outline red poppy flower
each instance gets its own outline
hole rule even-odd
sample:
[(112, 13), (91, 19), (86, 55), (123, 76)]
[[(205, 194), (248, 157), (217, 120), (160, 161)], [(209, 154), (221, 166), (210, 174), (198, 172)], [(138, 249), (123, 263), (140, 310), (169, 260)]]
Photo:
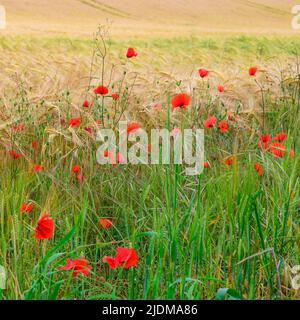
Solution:
[(136, 57), (138, 54), (135, 50), (134, 48), (128, 48), (127, 50), (126, 57), (129, 58)]
[(182, 108), (186, 108), (190, 103), (190, 96), (188, 94), (184, 93), (181, 93), (174, 96), (173, 97), (171, 101), (171, 102), (173, 109), (180, 107)]
[(221, 133), (225, 133), (228, 132), (229, 126), (227, 122), (225, 121), (227, 120), (222, 120), (219, 124), (219, 129)]
[(78, 174), (76, 177), (77, 181), (81, 183), (82, 181), (83, 183), (83, 174)]
[(228, 156), (230, 157), (226, 157), (223, 161), (224, 164), (229, 166), (233, 164), (236, 158), (235, 156)]
[(82, 275), (86, 276), (90, 273), (91, 267), (86, 259), (85, 259), (81, 257), (79, 258), (74, 258), (74, 260), (69, 259), (66, 259), (66, 265), (61, 267), (60, 266), (60, 270), (72, 270), (72, 275), (73, 277), (77, 277), (80, 274), (84, 274)]
[(227, 117), (229, 121), (235, 121), (238, 116), (232, 112), (230, 113), (229, 113)]
[(19, 131), (23, 131), (27, 128), (26, 127), (24, 124), (20, 123), (21, 124), (13, 124), (12, 126), (12, 130), (17, 132)]
[(140, 128), (140, 125), (136, 122), (130, 122), (129, 124), (128, 122), (127, 129), (127, 133), (129, 134), (134, 132)]
[(9, 152), (10, 156), (14, 159), (18, 159), (22, 157), (21, 154), (20, 154), (15, 150), (10, 150)]
[(204, 168), (209, 168), (210, 167), (210, 163), (207, 161), (205, 161), (204, 164)]
[(202, 68), (198, 70), (200, 77), (203, 78), (207, 77), (209, 75), (209, 71), (203, 68)]
[(76, 126), (80, 125), (81, 121), (81, 118), (71, 118), (69, 121), (69, 126), (73, 127)]
[(84, 108), (89, 108), (90, 104), (88, 100), (85, 100), (82, 105)]
[(23, 203), (21, 206), (21, 213), (29, 213), (31, 212), (33, 208), (33, 204), (31, 203)]
[(218, 87), (218, 91), (221, 93), (222, 93), (226, 90), (225, 89), (223, 85), (219, 85)]
[(39, 145), (39, 143), (36, 139), (35, 141), (32, 141), (32, 147), (33, 149), (37, 149)]
[(49, 214), (45, 214), (39, 219), (35, 232), (35, 237), (38, 239), (47, 239), (53, 236), (54, 225), (54, 221), (50, 216)]
[(249, 75), (251, 76), (255, 76), (257, 71), (257, 67), (250, 67), (249, 70)]
[(204, 127), (206, 128), (210, 128), (215, 126), (213, 125), (215, 125), (217, 121), (216, 117), (212, 116), (210, 117), (204, 121)]
[(289, 152), (289, 157), (292, 158), (294, 157), (294, 149), (291, 148)]
[(262, 133), (259, 137), (260, 141), (266, 143), (271, 141), (272, 139), (270, 135), (268, 134), (264, 135)]
[(72, 166), (72, 170), (74, 173), (78, 173), (79, 172), (81, 168), (80, 165), (74, 165)]
[(279, 142), (284, 142), (282, 141), (286, 140), (287, 136), (287, 134), (283, 132), (279, 133), (272, 139)]
[(263, 167), (258, 163), (257, 163), (254, 165), (254, 169), (257, 171), (259, 175), (263, 175)]
[(117, 267), (118, 266), (117, 261), (114, 257), (108, 256), (104, 256), (102, 260), (104, 263), (108, 263), (109, 267), (113, 269)]
[(43, 166), (39, 164), (35, 164), (32, 169), (32, 172), (37, 172), (43, 170)]
[(108, 94), (109, 91), (107, 87), (105, 86), (99, 85), (101, 86), (96, 87), (94, 90), (94, 92), (95, 94), (104, 95)]
[(108, 149), (107, 149), (105, 150), (104, 151), (103, 156), (106, 157), (108, 157), (110, 153)]
[(260, 149), (264, 148), (266, 150), (270, 149), (269, 148), (269, 143), (272, 139), (270, 135), (269, 134), (263, 135), (262, 133), (259, 137), (259, 141), (260, 140), (258, 144), (258, 148)]
[(113, 224), (111, 220), (106, 218), (100, 218), (98, 221), (98, 225), (104, 229), (108, 229), (108, 228), (112, 227)]
[(86, 131), (91, 134), (92, 134), (92, 128), (90, 127), (86, 127), (85, 130)]
[(125, 248), (119, 247), (116, 249), (116, 253), (115, 257), (105, 256), (103, 258), (103, 262), (109, 263), (108, 264), (110, 268), (114, 268), (118, 266), (122, 266), (126, 269), (130, 267), (136, 266), (138, 262), (138, 257), (137, 253), (135, 249)]
[(117, 93), (112, 93), (111, 96), (114, 101), (117, 101), (119, 98), (119, 94)]
[(270, 144), (270, 149), (274, 156), (279, 157), (283, 157), (286, 151), (286, 150), (285, 146), (281, 144), (278, 142), (274, 142)]

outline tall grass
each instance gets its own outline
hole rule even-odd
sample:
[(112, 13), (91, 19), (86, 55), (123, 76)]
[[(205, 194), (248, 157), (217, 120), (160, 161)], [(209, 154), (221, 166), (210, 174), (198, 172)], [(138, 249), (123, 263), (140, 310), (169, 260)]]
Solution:
[[(85, 125), (97, 128), (96, 120), (101, 119), (104, 101), (97, 100), (88, 112), (77, 107), (68, 93), (49, 103), (43, 100), (31, 101), (26, 91), (3, 99), (0, 133), (1, 152), (0, 171), (0, 263), (8, 273), (6, 290), (0, 290), (0, 299), (213, 299), (220, 288), (231, 288), (242, 299), (298, 299), (296, 291), (291, 288), (289, 268), (299, 263), (299, 128), (299, 75), (295, 73), (287, 79), (278, 79), (276, 86), (277, 97), (266, 90), (262, 90), (267, 108), (263, 115), (259, 108), (252, 112), (241, 113), (239, 103), (231, 105), (239, 120), (225, 136), (213, 129), (205, 133), (205, 158), (210, 161), (211, 167), (198, 176), (186, 176), (181, 165), (125, 165), (98, 165), (96, 161), (97, 144), (94, 136), (84, 130)], [(212, 96), (209, 82), (201, 82), (193, 94), (193, 102), (185, 114), (170, 118), (169, 97), (177, 90), (184, 89), (184, 82), (161, 87), (165, 96), (159, 122), (160, 126), (170, 128), (180, 120), (187, 125), (201, 126), (207, 115), (215, 114), (222, 118), (228, 114), (226, 102)], [(156, 121), (152, 113), (147, 117), (131, 109), (139, 103), (134, 91), (124, 80), (117, 83), (121, 98), (116, 105), (106, 104), (108, 116), (111, 108), (117, 108), (121, 117), (138, 119), (148, 129)], [(257, 149), (258, 135), (263, 131), (261, 118), (264, 117), (265, 131), (273, 135), (281, 131), (288, 132), (287, 149), (294, 148), (295, 157), (275, 158), (271, 153)], [(128, 269), (111, 269), (101, 260), (104, 255), (112, 255), (117, 246), (135, 247), (140, 258), (137, 267)], [(74, 278), (59, 269), (67, 257), (85, 256), (93, 267), (90, 276)], [(55, 235), (51, 240), (39, 241), (34, 238), (34, 229), (41, 212), (50, 212), (55, 222)], [(70, 128), (59, 120), (70, 118), (75, 112), (84, 119), (81, 128)], [(79, 184), (70, 171), (73, 164), (81, 164), (85, 179)], [(99, 217), (107, 217), (113, 220), (113, 228), (103, 230), (97, 224)], [(35, 207), (31, 213), (21, 214), (20, 209), (22, 202), (32, 202)], [(16, 121), (25, 123), (27, 129), (23, 132), (13, 132), (10, 125)], [(223, 165), (222, 158), (233, 153), (238, 158), (232, 166)], [(7, 152), (11, 147), (23, 154), (21, 159), (11, 159)], [(44, 170), (35, 174), (29, 171), (34, 163), (43, 163)], [(264, 167), (264, 175), (260, 177), (253, 167), (257, 161)], [(259, 88), (253, 83), (254, 90), (259, 106), (262, 102)], [(30, 143), (37, 139), (40, 145), (38, 150), (32, 150)], [(251, 46), (251, 40), (243, 39), (242, 46)], [(212, 43), (202, 42), (203, 46), (213, 50)]]

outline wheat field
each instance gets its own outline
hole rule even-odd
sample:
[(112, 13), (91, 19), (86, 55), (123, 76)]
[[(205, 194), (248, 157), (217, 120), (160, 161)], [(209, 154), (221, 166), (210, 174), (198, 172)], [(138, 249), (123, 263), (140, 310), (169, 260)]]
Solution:
[[(291, 29), (291, 9), (298, 1), (261, 0), (169, 1), (86, 0), (40, 1), (2, 0), (7, 14), (7, 28), (0, 33), (0, 300), (75, 300), (166, 299), (191, 300), (220, 299), (266, 300), (270, 299), (299, 300), (294, 267), (300, 264), (299, 210), (300, 206), (299, 169), (300, 44), (299, 31)], [(193, 176), (184, 175), (185, 164), (123, 164), (126, 154), (104, 150), (109, 163), (102, 165), (97, 162), (98, 143), (97, 134), (101, 129), (116, 129), (121, 121), (128, 121), (128, 135), (143, 129), (148, 133), (155, 128), (166, 129), (174, 135), (188, 128), (204, 128), (204, 151), (203, 172)]]

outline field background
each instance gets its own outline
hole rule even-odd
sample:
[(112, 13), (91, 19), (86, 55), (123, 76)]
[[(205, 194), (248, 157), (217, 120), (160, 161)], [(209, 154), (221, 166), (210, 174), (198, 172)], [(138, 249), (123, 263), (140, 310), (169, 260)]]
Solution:
[(8, 12), (8, 32), (19, 33), (39, 33), (48, 35), (69, 34), (89, 36), (96, 28), (99, 23), (104, 24), (107, 19), (114, 23), (114, 33), (123, 38), (129, 35), (140, 36), (163, 34), (168, 35), (202, 31), (209, 32), (213, 31), (252, 32), (291, 32), (291, 9), (298, 1), (264, 0), (216, 0), (210, 1), (200, 0), (196, 1), (190, 0), (154, 0), (150, 2), (146, 0), (133, 1), (127, 0), (66, 0), (62, 1), (56, 0), (49, 1), (45, 0), (4, 0), (0, 2), (5, 6)]
[[(299, 292), (291, 289), (289, 269), (299, 263), (299, 120), (299, 32), (291, 29), (291, 8), (299, 1), (265, 0), (152, 0), (0, 0), (7, 10), (7, 30), (0, 30), (0, 140), (1, 144), (0, 183), (0, 260), (8, 272), (8, 290), (0, 292), (0, 299), (100, 299), (104, 298), (159, 299), (213, 299), (219, 287), (234, 288), (243, 299), (299, 299)], [(202, 124), (206, 117), (216, 113), (219, 119), (226, 117), (227, 109), (235, 110), (241, 102), (238, 124), (228, 135), (221, 135), (216, 128), (208, 133), (207, 160), (211, 161), (211, 169), (201, 176), (189, 178), (180, 174), (178, 167), (99, 167), (94, 156), (97, 145), (93, 136), (88, 135), (83, 126), (97, 127), (94, 121), (100, 117), (100, 104), (85, 111), (81, 107), (83, 99), (95, 99), (88, 86), (101, 83), (101, 66), (92, 64), (94, 43), (93, 38), (99, 24), (111, 27), (105, 79), (107, 85), (112, 65), (114, 70), (111, 83), (121, 83), (125, 69), (130, 94), (121, 86), (124, 97), (117, 104), (128, 109), (125, 117), (148, 127), (167, 122), (170, 96), (185, 88), (202, 107), (199, 112), (197, 103), (191, 104), (187, 114), (196, 118), (196, 124)], [(274, 159), (273, 155), (257, 149), (258, 137), (262, 130), (262, 103), (266, 103), (266, 130), (273, 136), (282, 130), (288, 133), (287, 150), (295, 148), (295, 158)], [(112, 255), (117, 244), (137, 248), (140, 258), (138, 267), (129, 271), (109, 270), (102, 260), (103, 255)], [(92, 276), (74, 280), (57, 270), (67, 256), (82, 256), (89, 260), (93, 269)], [(34, 238), (35, 224), (41, 212), (50, 211), (56, 222), (55, 237), (39, 244)], [(69, 172), (74, 163), (82, 165), (85, 177), (81, 186)], [(77, 115), (83, 116), (82, 127), (74, 130), (61, 122)], [(107, 231), (98, 228), (97, 221), (103, 215), (113, 219), (115, 226)], [(35, 208), (32, 214), (20, 215), (20, 204), (26, 201), (34, 203)], [(24, 134), (12, 133), (11, 124), (25, 122), (29, 129)], [(238, 164), (228, 168), (221, 161), (230, 154), (238, 155)], [(132, 46), (140, 53), (136, 59), (125, 59), (126, 49)], [(23, 156), (18, 163), (8, 155), (9, 148), (16, 148)], [(264, 165), (265, 175), (260, 178), (253, 168), (255, 161)], [(29, 173), (33, 163), (42, 163), (45, 170), (36, 174)], [(208, 79), (200, 79), (197, 71), (201, 66), (211, 71)], [(248, 76), (248, 67), (256, 64), (259, 70), (255, 78)], [(40, 141), (40, 152), (36, 152), (29, 147), (33, 138)], [(156, 113), (149, 105), (158, 102), (163, 102), (163, 111)], [(219, 83), (227, 89), (221, 97), (216, 90)]]
[(117, 1), (68, 0), (38, 1), (5, 0), (0, 3), (6, 7), (7, 15), (7, 30), (0, 30), (0, 58), (1, 76), (0, 89), (13, 90), (17, 81), (30, 90), (31, 98), (49, 97), (67, 89), (76, 95), (88, 85), (88, 78), (92, 57), (93, 36), (99, 24), (110, 26), (111, 43), (110, 58), (112, 62), (119, 61), (125, 63), (124, 54), (128, 46), (136, 46), (141, 58), (128, 65), (136, 72), (142, 73), (145, 79), (152, 81), (155, 73), (167, 74), (179, 80), (189, 78), (200, 66), (206, 66), (233, 85), (233, 90), (241, 68), (247, 68), (249, 64), (258, 64), (263, 70), (271, 66), (278, 73), (290, 57), (295, 54), (300, 42), (298, 33), (291, 28), (291, 8), (297, 1), (263, 0), (234, 0), (196, 1), (145, 1)]

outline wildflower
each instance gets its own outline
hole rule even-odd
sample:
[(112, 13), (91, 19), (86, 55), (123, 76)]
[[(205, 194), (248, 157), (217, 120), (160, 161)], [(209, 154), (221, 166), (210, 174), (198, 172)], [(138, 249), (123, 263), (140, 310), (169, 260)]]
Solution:
[(12, 128), (12, 130), (16, 132), (23, 131), (27, 128), (26, 127), (24, 124), (20, 123), (21, 124), (13, 124), (11, 128)]
[(265, 134), (261, 134), (259, 137), (259, 141), (260, 140), (258, 144), (258, 148), (260, 149), (264, 148), (266, 150), (270, 149), (269, 148), (269, 143), (272, 139), (270, 135), (269, 134), (263, 135)]
[(73, 127), (76, 126), (80, 125), (81, 121), (81, 118), (71, 118), (69, 121), (69, 126)]
[(113, 269), (117, 267), (118, 266), (117, 261), (114, 257), (108, 256), (104, 256), (102, 260), (104, 263), (108, 263), (109, 267)]
[(257, 67), (250, 67), (248, 73), (249, 71), (249, 75), (251, 76), (255, 76), (257, 71)]
[(29, 213), (31, 212), (33, 208), (33, 204), (31, 203), (23, 203), (21, 206), (21, 213)]
[(108, 149), (107, 149), (105, 150), (104, 151), (103, 156), (107, 158), (108, 157), (110, 153)]
[(66, 265), (60, 267), (60, 270), (72, 270), (72, 275), (73, 277), (77, 277), (80, 274), (84, 274), (82, 275), (86, 276), (90, 273), (91, 267), (86, 259), (85, 259), (81, 257), (79, 258), (74, 258), (74, 260), (69, 259), (66, 259)]
[(101, 85), (99, 86), (94, 89), (94, 93), (100, 95), (105, 95), (109, 93), (107, 92), (109, 92), (107, 87)]
[(21, 154), (20, 154), (15, 150), (10, 150), (9, 152), (10, 156), (14, 159), (18, 159), (22, 157)]
[(289, 157), (292, 158), (294, 157), (294, 149), (291, 148), (289, 152)]
[(207, 77), (209, 75), (209, 71), (203, 68), (202, 68), (198, 70), (200, 77), (203, 78)]
[(215, 126), (213, 125), (215, 125), (217, 121), (216, 117), (212, 116), (210, 117), (209, 118), (205, 120), (204, 125), (205, 128), (210, 128)]
[(129, 58), (136, 57), (138, 54), (135, 50), (134, 48), (128, 48), (127, 50), (126, 57)]
[(74, 173), (78, 173), (79, 172), (81, 168), (80, 165), (74, 165), (72, 166), (72, 170)]
[(88, 100), (85, 100), (82, 105), (84, 108), (89, 108), (90, 104)]
[(286, 140), (287, 136), (287, 134), (283, 132), (279, 133), (272, 139), (279, 142), (284, 142), (282, 141)]
[(224, 164), (229, 166), (233, 164), (236, 158), (235, 156), (228, 156), (230, 157), (226, 157), (223, 161)]
[(227, 120), (222, 120), (219, 124), (219, 129), (221, 133), (225, 133), (228, 132), (229, 126), (227, 122), (225, 121)]
[(223, 85), (219, 85), (218, 87), (218, 91), (221, 93), (222, 93), (226, 90), (225, 89)]
[(204, 165), (204, 168), (209, 168), (210, 167), (210, 163), (207, 161), (205, 161), (203, 165)]
[(130, 267), (136, 266), (138, 262), (138, 257), (137, 253), (135, 249), (118, 247), (116, 250), (116, 254), (115, 257), (108, 256), (104, 256), (103, 258), (103, 262), (108, 263), (108, 264), (110, 268), (114, 268), (118, 266), (124, 267), (126, 269)]
[(37, 172), (43, 170), (43, 166), (39, 164), (35, 164), (32, 169), (32, 172)]
[(50, 216), (49, 214), (45, 214), (39, 219), (35, 232), (35, 237), (38, 239), (47, 239), (53, 236), (54, 225), (54, 221)]
[(270, 135), (268, 134), (264, 135), (262, 133), (259, 137), (260, 141), (266, 143), (271, 141), (272, 139)]
[(106, 218), (100, 218), (98, 221), (98, 225), (104, 229), (108, 229), (108, 228), (112, 227), (113, 224), (111, 220)]
[(257, 162), (254, 166), (254, 168), (258, 173), (260, 176), (263, 175), (263, 167), (258, 163)]
[(130, 122), (129, 124), (128, 122), (127, 129), (127, 133), (129, 134), (134, 132), (139, 129), (140, 129), (140, 125), (136, 122)]
[(119, 94), (117, 93), (112, 93), (111, 96), (114, 101), (120, 100), (119, 99)]
[(232, 112), (230, 113), (229, 113), (227, 117), (229, 121), (235, 121), (237, 117), (237, 115), (236, 115)]
[(92, 134), (92, 128), (90, 127), (86, 127), (85, 130), (86, 131), (91, 134)]
[(78, 174), (76, 177), (77, 181), (81, 183), (82, 181), (83, 183), (83, 174)]
[(190, 103), (190, 96), (188, 94), (184, 93), (181, 93), (174, 96), (173, 97), (171, 101), (171, 102), (173, 109), (180, 107), (182, 108), (186, 108)]
[(37, 140), (33, 140), (35, 141), (32, 141), (32, 147), (33, 149), (37, 149), (39, 145), (39, 142)]
[(274, 156), (279, 157), (283, 157), (286, 151), (286, 150), (285, 146), (281, 144), (278, 142), (274, 142), (270, 144), (270, 149)]

